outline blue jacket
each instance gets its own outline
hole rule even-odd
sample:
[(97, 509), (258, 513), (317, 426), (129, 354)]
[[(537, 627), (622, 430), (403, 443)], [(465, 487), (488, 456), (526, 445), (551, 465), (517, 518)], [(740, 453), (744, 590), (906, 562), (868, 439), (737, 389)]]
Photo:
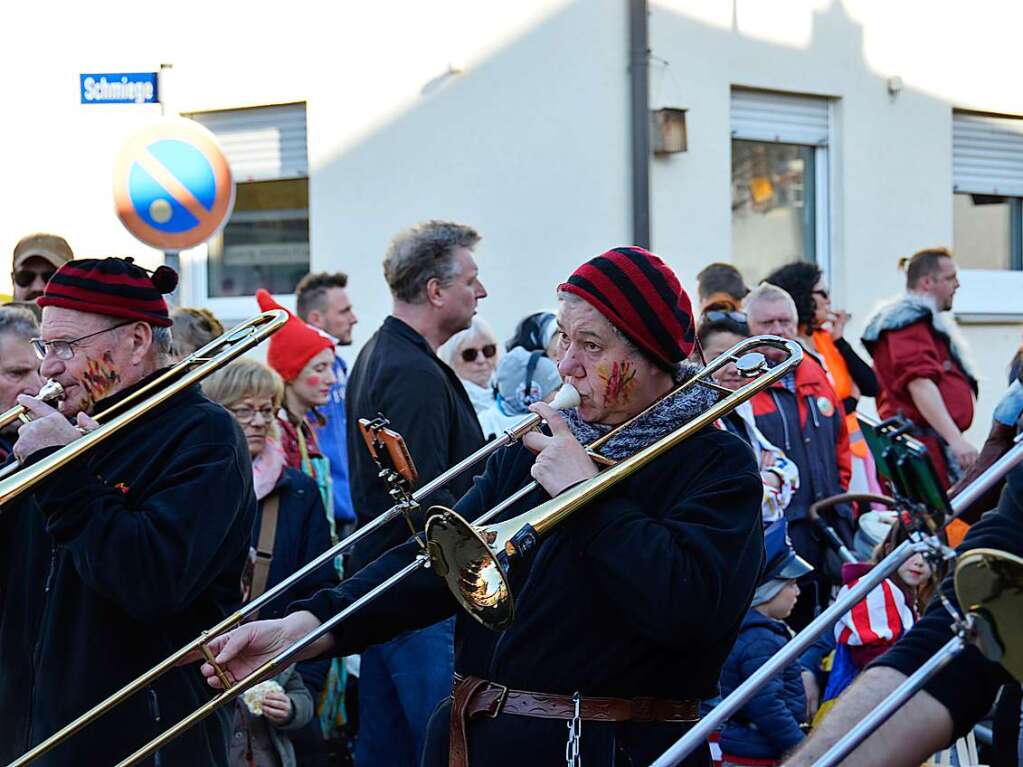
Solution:
[(345, 402), (348, 374), (346, 365), (341, 357), (335, 356), (333, 368), (337, 381), (331, 388), (329, 399), (326, 404), (317, 409), (326, 421), (323, 426), (316, 428), (316, 434), (320, 449), (329, 460), (332, 482), (335, 519), (342, 524), (353, 523), (356, 519), (349, 486), (349, 473)]
[[(721, 748), (726, 754), (763, 759), (777, 759), (802, 741), (805, 736), (798, 725), (805, 720), (806, 701), (799, 662), (795, 662), (786, 667), (749, 700), (726, 725), (721, 735)], [(753, 608), (745, 616), (740, 633), (723, 667), (720, 682), (722, 696), (726, 696), (754, 673), (785, 645), (789, 638), (788, 630), (783, 622), (766, 617)]]

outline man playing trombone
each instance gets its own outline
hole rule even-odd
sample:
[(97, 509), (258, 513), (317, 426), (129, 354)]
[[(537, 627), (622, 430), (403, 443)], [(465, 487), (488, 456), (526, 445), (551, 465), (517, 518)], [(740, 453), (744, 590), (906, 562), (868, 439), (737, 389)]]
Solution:
[[(226, 615), (239, 602), (239, 579), (248, 550), (255, 504), (246, 443), (232, 417), (192, 385), (124, 427), (89, 452), (71, 457), (53, 474), (0, 508), (0, 762), (7, 764), (150, 667), (204, 627)], [(165, 266), (150, 274), (128, 260), (109, 258), (71, 261), (56, 271), (38, 302), (42, 309), (41, 337), (33, 340), (43, 376), (60, 382), (66, 395), (58, 410), (24, 395), (17, 399), (35, 418), (21, 427), (13, 452), (25, 473), (38, 461), (100, 426), (91, 416), (105, 412), (157, 377), (168, 361), (171, 322), (163, 295), (174, 289), (177, 275)], [(176, 668), (38, 761), (52, 767), (111, 764), (157, 733), (166, 718), (178, 718), (210, 697), (195, 675)], [(226, 710), (159, 752), (159, 765), (226, 765), (229, 714)]]
[[(580, 758), (585, 765), (647, 764), (696, 720), (699, 700), (716, 694), (718, 676), (754, 592), (763, 557), (759, 476), (749, 448), (725, 431), (705, 427), (596, 498), (511, 567), (508, 581), (517, 598), (517, 618), (504, 632), (491, 631), (462, 613), (440, 577), (421, 569), (302, 651), (306, 658), (321, 654), (344, 655), (457, 613), (454, 691), (433, 715), (423, 765), (547, 765)], [(539, 402), (531, 407), (546, 420), (551, 434), (528, 433), (523, 444), (497, 452), (454, 510), (471, 521), (535, 478), (541, 486), (497, 517), (506, 520), (595, 475), (599, 468), (582, 446), (651, 408), (599, 448), (605, 459), (623, 460), (712, 406), (717, 395), (698, 385), (666, 397), (696, 367), (683, 363), (695, 346), (691, 303), (673, 273), (658, 257), (637, 247), (612, 249), (581, 266), (559, 289), (558, 331), (559, 369), (580, 394), (579, 407), (558, 412)], [(209, 643), (219, 666), (236, 681), (407, 565), (420, 548), (414, 539), (387, 552), (339, 586), (296, 604), (285, 619), (250, 623)], [(213, 666), (205, 663), (202, 670), (213, 687), (221, 686)], [(687, 764), (707, 764), (706, 752), (696, 754)]]

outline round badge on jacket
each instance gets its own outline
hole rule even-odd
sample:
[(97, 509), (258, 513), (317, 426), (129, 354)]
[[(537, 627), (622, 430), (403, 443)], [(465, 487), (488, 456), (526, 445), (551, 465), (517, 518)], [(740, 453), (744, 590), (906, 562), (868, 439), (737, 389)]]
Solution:
[(830, 399), (822, 395), (817, 398), (817, 404), (820, 411), (824, 416), (830, 418), (834, 413), (835, 408)]

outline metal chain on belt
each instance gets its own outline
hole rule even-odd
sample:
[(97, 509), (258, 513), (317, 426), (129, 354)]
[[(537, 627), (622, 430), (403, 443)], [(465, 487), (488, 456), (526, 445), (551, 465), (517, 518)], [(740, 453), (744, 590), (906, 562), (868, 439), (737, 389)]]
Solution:
[(567, 767), (581, 767), (580, 745), (581, 741), (581, 699), (578, 691), (573, 694), (574, 712), (573, 718), (567, 725), (569, 732), (565, 751)]

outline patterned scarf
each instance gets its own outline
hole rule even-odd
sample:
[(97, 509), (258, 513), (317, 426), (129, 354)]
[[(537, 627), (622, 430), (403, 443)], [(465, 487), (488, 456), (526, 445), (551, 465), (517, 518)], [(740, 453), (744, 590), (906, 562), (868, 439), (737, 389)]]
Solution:
[[(718, 401), (719, 395), (714, 391), (698, 384), (663, 400), (650, 411), (641, 416), (631, 425), (617, 434), (600, 448), (599, 453), (614, 460), (623, 460), (660, 439), (708, 409)], [(612, 430), (613, 426), (582, 421), (575, 408), (560, 411), (578, 441), (585, 445), (590, 443)], [(677, 385), (691, 379), (702, 368), (694, 363), (684, 362), (679, 364), (674, 376)]]

